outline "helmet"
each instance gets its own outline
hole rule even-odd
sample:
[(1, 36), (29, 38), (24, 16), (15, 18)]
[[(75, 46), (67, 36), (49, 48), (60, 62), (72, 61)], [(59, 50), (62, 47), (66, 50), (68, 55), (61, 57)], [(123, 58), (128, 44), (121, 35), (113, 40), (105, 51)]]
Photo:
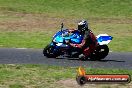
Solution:
[(78, 30), (82, 32), (86, 30), (88, 30), (88, 25), (87, 21), (83, 20), (79, 22), (78, 25)]

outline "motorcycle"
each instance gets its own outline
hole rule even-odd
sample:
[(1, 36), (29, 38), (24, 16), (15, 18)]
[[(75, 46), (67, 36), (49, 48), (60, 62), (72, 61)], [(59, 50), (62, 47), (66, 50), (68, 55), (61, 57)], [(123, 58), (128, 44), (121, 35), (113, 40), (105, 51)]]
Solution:
[[(78, 59), (84, 60), (84, 58), (78, 56), (81, 54), (79, 51), (72, 49), (72, 47), (68, 44), (71, 43), (76, 44), (80, 44), (82, 42), (83, 38), (82, 34), (81, 36), (80, 33), (78, 31), (70, 34), (68, 31), (68, 29), (64, 28), (63, 27), (63, 22), (61, 25), (61, 30), (56, 33), (53, 37), (51, 43), (46, 46), (43, 51), (44, 56), (48, 57), (49, 58), (55, 58), (61, 55), (67, 55), (69, 57), (76, 58), (80, 58)], [(94, 51), (94, 53), (93, 51), (89, 57), (91, 60), (99, 60), (103, 59), (108, 55), (109, 51), (109, 49), (107, 45), (111, 41), (113, 37), (106, 34), (98, 34), (100, 35), (96, 36), (98, 45)]]

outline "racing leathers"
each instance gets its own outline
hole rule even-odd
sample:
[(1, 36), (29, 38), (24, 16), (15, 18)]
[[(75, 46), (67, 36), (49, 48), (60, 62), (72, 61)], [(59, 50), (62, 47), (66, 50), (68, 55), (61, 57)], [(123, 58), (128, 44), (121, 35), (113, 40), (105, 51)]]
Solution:
[[(83, 35), (83, 39), (81, 43), (79, 44), (75, 44), (71, 43), (69, 44), (73, 47), (86, 57), (90, 56), (91, 53), (94, 52), (95, 49), (97, 45), (97, 41), (95, 36), (90, 29), (86, 30), (84, 32), (80, 32), (81, 35)], [(71, 31), (70, 29), (70, 32), (74, 33), (75, 31), (79, 31), (77, 30), (73, 30)]]

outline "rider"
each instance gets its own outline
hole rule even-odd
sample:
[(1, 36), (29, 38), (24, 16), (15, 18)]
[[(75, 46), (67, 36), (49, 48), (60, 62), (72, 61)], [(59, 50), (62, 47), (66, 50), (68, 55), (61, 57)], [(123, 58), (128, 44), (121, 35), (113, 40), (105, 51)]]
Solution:
[(97, 42), (96, 38), (92, 32), (88, 27), (88, 24), (86, 20), (83, 20), (79, 22), (78, 25), (78, 29), (70, 30), (68, 31), (74, 33), (75, 31), (79, 31), (82, 36), (84, 36), (84, 37), (81, 44), (76, 44), (70, 43), (71, 46), (77, 49), (79, 49), (82, 54), (78, 56), (83, 56), (84, 58), (87, 57), (94, 51), (97, 44)]

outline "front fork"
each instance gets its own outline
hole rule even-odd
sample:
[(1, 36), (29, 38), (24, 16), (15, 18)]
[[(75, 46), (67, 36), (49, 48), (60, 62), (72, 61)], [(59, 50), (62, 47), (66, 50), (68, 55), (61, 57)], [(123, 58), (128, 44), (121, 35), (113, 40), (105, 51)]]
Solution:
[(58, 51), (56, 47), (56, 43), (52, 42), (51, 41), (50, 46), (52, 46), (52, 49), (54, 54), (57, 53), (58, 53)]
[(66, 54), (71, 55), (71, 51), (72, 51), (71, 47), (69, 45), (63, 44), (61, 46), (57, 46), (56, 43), (52, 42), (49, 44), (54, 47), (54, 52), (58, 52), (62, 55)]

